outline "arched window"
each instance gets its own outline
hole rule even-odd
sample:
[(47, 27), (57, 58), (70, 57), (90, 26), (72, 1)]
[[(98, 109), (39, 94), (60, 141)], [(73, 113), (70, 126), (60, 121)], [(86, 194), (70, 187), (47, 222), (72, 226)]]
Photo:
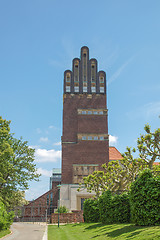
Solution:
[(74, 82), (79, 82), (79, 63), (77, 60), (74, 65)]
[(71, 80), (71, 75), (72, 74), (68, 73), (66, 75), (66, 82), (70, 82)]

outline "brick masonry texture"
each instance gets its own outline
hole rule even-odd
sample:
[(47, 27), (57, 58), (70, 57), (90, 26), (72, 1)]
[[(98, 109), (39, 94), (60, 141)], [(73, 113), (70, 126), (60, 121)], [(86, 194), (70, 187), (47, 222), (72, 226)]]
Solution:
[[(91, 132), (92, 133), (96, 131), (96, 130), (102, 133), (108, 133), (108, 126), (107, 117), (106, 115), (102, 116), (96, 116), (94, 115), (90, 116), (78, 115), (77, 110), (78, 109), (87, 109), (85, 108), (90, 109), (90, 108), (97, 109), (102, 109), (100, 108), (106, 109), (106, 95), (92, 94), (91, 97), (93, 98), (88, 98), (88, 94), (76, 94), (70, 95), (72, 94), (66, 94), (65, 96), (64, 94), (63, 111), (63, 131), (62, 142), (70, 141), (71, 142), (75, 142), (77, 141), (77, 137), (78, 129), (78, 127), (81, 132), (82, 128), (87, 133)], [(80, 122), (83, 121), (83, 123)]]
[[(23, 211), (23, 218), (26, 219), (30, 217), (37, 217), (37, 218), (41, 216), (45, 216), (46, 214), (46, 208), (47, 210), (47, 215), (51, 215), (49, 214), (54, 211), (55, 208), (57, 208), (58, 198), (58, 190), (57, 185), (61, 183), (59, 182), (53, 182), (52, 185), (52, 189), (49, 191), (45, 193), (35, 200), (31, 201), (29, 204), (24, 206)], [(49, 201), (47, 205), (47, 197), (49, 194)], [(52, 207), (51, 204), (51, 196), (53, 196), (52, 203)]]
[(77, 139), (77, 135), (82, 133), (85, 134), (108, 134), (108, 124), (107, 115), (78, 115), (78, 109), (106, 109), (106, 95), (94, 94), (90, 95), (86, 94), (64, 94), (63, 113), (63, 125), (62, 148), (62, 183), (67, 184), (72, 183), (73, 169), (73, 164), (98, 164), (100, 170), (101, 165), (108, 162), (109, 158), (109, 143), (107, 140), (103, 141), (81, 141)]
[[(59, 219), (60, 223), (71, 223), (84, 222), (83, 215), (83, 211), (78, 211), (78, 210), (76, 211), (72, 211), (72, 213), (63, 213), (59, 214)], [(51, 215), (51, 223), (58, 223), (58, 213), (55, 213)]]

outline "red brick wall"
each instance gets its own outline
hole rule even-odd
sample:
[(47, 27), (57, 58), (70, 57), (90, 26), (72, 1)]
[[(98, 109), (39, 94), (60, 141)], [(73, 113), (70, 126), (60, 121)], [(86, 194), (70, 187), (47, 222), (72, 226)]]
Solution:
[[(84, 222), (83, 215), (83, 211), (72, 211), (72, 213), (60, 213), (59, 216), (59, 222), (62, 223), (71, 223)], [(51, 215), (51, 223), (58, 223), (58, 213), (55, 213)]]
[[(78, 126), (78, 119), (83, 118), (83, 116), (78, 115), (77, 113), (77, 109), (80, 108), (92, 108), (97, 109), (102, 108), (106, 108), (106, 95), (91, 94), (92, 98), (87, 98), (87, 94), (79, 95), (81, 94), (75, 94), (72, 96), (71, 94), (67, 94), (64, 96), (63, 111), (63, 132), (62, 141), (64, 142), (68, 141), (72, 142), (76, 142), (77, 140)], [(106, 120), (104, 127), (104, 131), (106, 132), (107, 131), (108, 133), (108, 127), (107, 117), (105, 116), (92, 116), (93, 122), (95, 118), (95, 120), (97, 123), (97, 125), (99, 121), (99, 128), (101, 124), (101, 123), (105, 121)], [(87, 117), (91, 118), (91, 116), (84, 116), (84, 119)], [(94, 124), (93, 129), (96, 128)], [(90, 129), (86, 129), (86, 133), (88, 130)], [(104, 120), (99, 120), (102, 118)], [(96, 127), (98, 128), (98, 124)]]
[[(83, 141), (77, 140), (77, 133), (84, 133), (89, 134), (93, 133), (98, 134), (102, 133), (104, 134), (108, 134), (108, 124), (107, 115), (78, 115), (77, 109), (87, 109), (91, 108), (96, 109), (106, 109), (106, 95), (98, 94), (93, 94), (89, 96), (86, 94), (75, 94), (73, 95), (69, 94), (64, 95), (63, 116), (63, 125), (62, 148), (62, 183), (67, 184), (72, 183), (72, 164), (99, 164), (99, 168), (103, 163), (107, 163), (109, 159), (109, 141)], [(75, 142), (73, 143), (65, 143), (67, 142)], [(91, 96), (93, 98), (87, 98)]]
[[(29, 204), (24, 206), (23, 215), (25, 217), (33, 217), (44, 216), (46, 213), (46, 209), (49, 209), (51, 202), (51, 193), (53, 193), (53, 205), (52, 203), (53, 208), (57, 208), (58, 202), (58, 190), (57, 185), (61, 183), (58, 182), (53, 182), (52, 185), (52, 189), (49, 191), (45, 193), (39, 197), (35, 200), (31, 201)], [(49, 202), (47, 206), (47, 197), (49, 193)], [(49, 214), (49, 210), (48, 213), (46, 214)]]
[(78, 115), (78, 133), (95, 133), (99, 134), (102, 133), (106, 134), (108, 133), (107, 120), (107, 115), (97, 115), (93, 116), (87, 115)]

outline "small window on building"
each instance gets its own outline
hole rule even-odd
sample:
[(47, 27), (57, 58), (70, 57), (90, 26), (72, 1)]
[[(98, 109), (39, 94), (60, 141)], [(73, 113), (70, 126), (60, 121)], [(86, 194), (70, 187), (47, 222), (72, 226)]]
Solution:
[(82, 114), (86, 114), (86, 111), (82, 111)]
[(104, 76), (100, 76), (99, 78), (99, 82), (102, 83), (104, 83)]
[(96, 111), (94, 111), (94, 114), (97, 115), (99, 113)]
[(86, 140), (86, 136), (82, 136), (82, 140)]
[(70, 75), (67, 75), (66, 78), (66, 82), (70, 82)]
[(104, 93), (104, 87), (100, 87), (100, 93)]
[(75, 76), (74, 79), (75, 82), (78, 82), (78, 76)]
[(79, 92), (79, 87), (74, 87), (74, 91), (76, 92)]
[(103, 111), (99, 111), (99, 115), (103, 115)]
[(101, 135), (99, 139), (101, 140), (104, 140), (104, 137), (102, 136)]
[(89, 116), (91, 113), (92, 115), (92, 111), (88, 111)]
[(91, 90), (94, 94), (96, 91), (96, 87), (91, 87)]
[(49, 193), (47, 196), (47, 205), (49, 205)]
[(88, 136), (88, 140), (92, 140), (92, 136)]
[(86, 57), (86, 53), (84, 53), (83, 56)]
[(86, 81), (86, 75), (84, 75), (84, 79), (82, 80)]
[(98, 140), (98, 136), (94, 136), (94, 140)]
[(78, 68), (78, 65), (75, 65), (75, 68)]
[(87, 87), (83, 87), (83, 92), (87, 92)]
[(70, 86), (66, 86), (66, 92), (70, 92)]

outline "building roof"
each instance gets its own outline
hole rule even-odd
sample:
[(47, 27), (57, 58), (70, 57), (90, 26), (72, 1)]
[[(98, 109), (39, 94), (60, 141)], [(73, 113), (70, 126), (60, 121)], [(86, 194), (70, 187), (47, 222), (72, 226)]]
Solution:
[(159, 165), (160, 163), (160, 162), (154, 162), (153, 165)]
[(109, 147), (109, 161), (116, 160), (121, 160), (123, 158), (120, 152), (114, 147)]

